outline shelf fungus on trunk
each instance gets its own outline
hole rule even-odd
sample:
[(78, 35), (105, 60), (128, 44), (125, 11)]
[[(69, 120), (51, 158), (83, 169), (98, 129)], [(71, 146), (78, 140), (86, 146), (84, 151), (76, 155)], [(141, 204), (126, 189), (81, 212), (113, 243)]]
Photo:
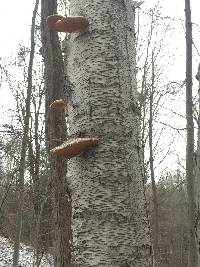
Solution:
[(47, 24), (49, 28), (55, 31), (57, 31), (56, 24), (59, 20), (63, 19), (64, 17), (60, 15), (54, 14), (55, 15), (48, 16), (46, 22), (47, 20)]
[(56, 14), (47, 17), (47, 23), (50, 29), (60, 32), (64, 32), (68, 33), (77, 32), (84, 28), (86, 28), (89, 24), (89, 22), (87, 18), (83, 16), (74, 16), (64, 17)]
[(69, 159), (78, 155), (82, 152), (86, 151), (88, 148), (96, 146), (98, 143), (98, 139), (96, 138), (76, 138), (65, 143), (50, 150), (50, 153), (54, 155), (56, 155), (64, 157), (67, 159)]
[(63, 100), (61, 99), (53, 101), (50, 105), (50, 109), (51, 108), (61, 111), (59, 110), (63, 110), (65, 108), (65, 104)]

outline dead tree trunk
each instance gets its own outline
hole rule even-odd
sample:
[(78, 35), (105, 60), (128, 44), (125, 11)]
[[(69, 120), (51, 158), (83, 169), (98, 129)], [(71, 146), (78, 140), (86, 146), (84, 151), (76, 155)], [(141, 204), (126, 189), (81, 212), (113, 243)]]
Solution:
[(14, 245), (13, 262), (13, 267), (18, 267), (19, 253), (20, 241), (22, 225), (23, 204), (24, 200), (24, 179), (25, 167), (26, 155), (28, 136), (29, 127), (30, 109), (30, 104), (32, 88), (32, 74), (33, 64), (35, 49), (35, 23), (39, 2), (39, 0), (36, 0), (32, 18), (31, 35), (31, 45), (29, 62), (28, 71), (28, 83), (27, 87), (26, 106), (26, 111), (25, 115), (24, 124), (23, 134), (21, 148), (20, 165), (19, 169), (18, 190), (18, 197), (17, 220), (16, 233)]
[[(45, 67), (45, 105), (46, 145), (48, 150), (49, 150), (59, 145), (65, 141), (67, 137), (67, 131), (64, 111), (52, 110), (49, 107), (52, 102), (57, 99), (64, 98), (65, 80), (63, 59), (58, 34), (47, 27), (46, 20), (47, 16), (57, 13), (57, 1), (55, 0), (50, 1), (46, 0), (42, 0), (41, 5), (41, 14), (42, 20), (41, 24), (42, 38), (42, 50)], [(70, 224), (71, 212), (71, 200), (70, 195), (66, 181), (66, 175), (67, 169), (66, 160), (55, 156), (49, 156), (50, 164), (50, 181), (53, 188), (54, 216), (55, 214), (55, 259), (57, 267), (70, 267), (70, 250), (71, 228)]]
[(187, 130), (187, 134), (186, 157), (186, 176), (187, 184), (188, 204), (189, 226), (189, 267), (197, 267), (197, 257), (195, 239), (195, 216), (194, 181), (194, 133), (193, 114), (193, 110), (192, 87), (192, 26), (191, 17), (190, 0), (185, 0), (185, 16), (186, 38), (186, 110)]

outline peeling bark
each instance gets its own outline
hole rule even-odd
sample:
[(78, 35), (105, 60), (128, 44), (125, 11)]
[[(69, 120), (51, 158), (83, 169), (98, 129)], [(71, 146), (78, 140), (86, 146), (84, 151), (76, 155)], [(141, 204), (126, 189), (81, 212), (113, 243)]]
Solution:
[(67, 73), (71, 86), (71, 94), (68, 109), (69, 135), (83, 137), (98, 137), (100, 142), (98, 148), (93, 148), (68, 162), (68, 177), (72, 194), (72, 219), (73, 241), (72, 266), (81, 267), (95, 266), (118, 267), (132, 266), (139, 267), (152, 266), (151, 248), (142, 173), (141, 147), (139, 129), (139, 109), (137, 105), (137, 94), (134, 77), (135, 69), (134, 59), (135, 55), (133, 43), (134, 39), (134, 33), (131, 18), (135, 15), (129, 1), (95, 0), (71, 0), (71, 15), (86, 16), (90, 22), (90, 26), (79, 33), (71, 34), (64, 45), (68, 48), (65, 61), (67, 69)]

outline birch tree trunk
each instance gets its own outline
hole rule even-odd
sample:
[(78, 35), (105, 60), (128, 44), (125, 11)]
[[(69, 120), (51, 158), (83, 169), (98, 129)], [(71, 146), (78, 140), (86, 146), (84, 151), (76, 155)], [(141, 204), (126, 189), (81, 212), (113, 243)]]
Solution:
[(39, 0), (36, 0), (35, 5), (33, 12), (31, 30), (31, 44), (29, 61), (28, 70), (28, 74), (26, 102), (24, 124), (23, 134), (22, 139), (21, 147), (20, 164), (19, 168), (18, 191), (18, 201), (17, 214), (16, 231), (14, 244), (13, 261), (13, 267), (18, 267), (19, 255), (20, 244), (22, 225), (23, 208), (24, 200), (24, 177), (25, 173), (26, 155), (28, 136), (29, 128), (30, 108), (30, 104), (32, 89), (32, 78), (33, 64), (35, 49), (35, 24), (36, 18), (39, 2)]
[[(64, 110), (58, 111), (49, 109), (50, 104), (55, 100), (62, 98), (64, 97), (65, 82), (64, 65), (61, 50), (58, 34), (47, 27), (46, 20), (47, 16), (57, 13), (57, 0), (42, 0), (41, 5), (41, 17), (42, 21), (41, 25), (42, 33), (42, 51), (44, 59), (45, 69), (45, 94), (46, 98), (45, 103), (45, 115), (46, 141), (47, 149), (49, 150), (61, 144), (67, 138), (67, 130)], [(70, 249), (71, 227), (70, 223), (71, 213), (71, 202), (70, 195), (66, 181), (66, 175), (67, 169), (66, 160), (55, 156), (49, 156), (50, 164), (50, 183), (53, 187), (54, 212), (55, 222), (55, 263), (55, 267), (66, 267), (70, 266)]]
[(152, 266), (151, 247), (146, 209), (146, 205), (142, 175), (140, 134), (139, 130), (139, 110), (137, 104), (137, 95), (134, 76), (135, 70), (134, 60), (135, 56), (133, 42), (133, 23), (134, 9), (129, 1), (98, 0), (94, 1), (88, 0), (71, 0), (71, 14), (86, 16), (90, 22), (90, 26), (78, 33), (72, 33), (66, 43), (67, 50), (66, 59), (67, 73), (72, 88), (69, 103), (69, 136), (94, 137), (99, 138), (99, 146), (88, 151), (68, 161), (68, 176), (72, 193), (72, 221), (73, 243), (72, 266), (81, 267), (95, 266), (118, 267), (126, 266), (137, 267)]
[(186, 177), (187, 183), (188, 205), (189, 227), (189, 266), (193, 267), (197, 267), (197, 256), (195, 238), (195, 207), (194, 184), (194, 133), (193, 112), (192, 77), (192, 28), (191, 15), (190, 0), (185, 0), (185, 15), (186, 37), (186, 110), (187, 130), (187, 134), (186, 157)]

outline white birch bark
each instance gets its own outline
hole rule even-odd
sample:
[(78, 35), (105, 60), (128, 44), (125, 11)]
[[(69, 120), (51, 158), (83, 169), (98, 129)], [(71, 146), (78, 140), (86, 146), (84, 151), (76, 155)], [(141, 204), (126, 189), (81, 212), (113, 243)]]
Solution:
[(99, 137), (99, 146), (68, 161), (68, 177), (71, 188), (73, 212), (72, 217), (73, 245), (72, 266), (93, 266), (120, 267), (124, 266), (138, 267), (151, 266), (151, 246), (149, 234), (149, 226), (147, 218), (141, 162), (141, 148), (139, 138), (139, 111), (137, 105), (135, 79), (134, 49), (133, 42), (133, 26), (130, 19), (134, 16), (133, 10), (126, 1), (98, 0), (71, 0), (71, 14), (86, 16), (90, 21), (90, 26), (85, 30), (79, 33), (73, 33), (66, 42), (67, 52), (66, 59), (67, 73), (72, 89), (68, 108), (69, 136)]

